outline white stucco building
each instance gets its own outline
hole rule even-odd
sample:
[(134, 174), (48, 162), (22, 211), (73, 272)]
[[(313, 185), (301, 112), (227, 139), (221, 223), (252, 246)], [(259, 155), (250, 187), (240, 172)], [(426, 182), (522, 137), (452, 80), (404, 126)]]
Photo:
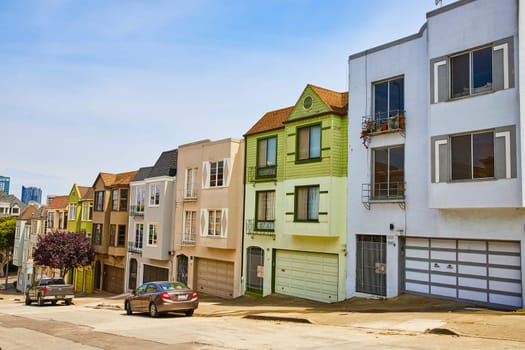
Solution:
[(524, 153), (522, 149), (524, 105), (519, 92), (522, 84), (519, 49), (522, 45), (525, 9), (518, 7), (518, 0), (461, 0), (428, 13), (426, 22), (417, 34), (355, 54), (349, 57), (348, 253), (347, 297), (363, 294), (390, 297), (406, 292), (464, 300), (493, 306), (522, 307), (524, 294), (525, 234)]

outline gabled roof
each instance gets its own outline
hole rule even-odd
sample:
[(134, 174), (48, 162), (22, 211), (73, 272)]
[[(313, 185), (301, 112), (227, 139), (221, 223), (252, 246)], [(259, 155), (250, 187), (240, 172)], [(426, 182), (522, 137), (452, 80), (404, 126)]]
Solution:
[(138, 170), (134, 170), (136, 171), (133, 171), (115, 174), (107, 173), (100, 172), (97, 178), (94, 183), (95, 185), (99, 177), (101, 178), (105, 187), (109, 187), (115, 185), (125, 185), (130, 183), (136, 174), (137, 174)]
[(306, 85), (311, 88), (328, 107), (333, 111), (339, 114), (347, 114), (348, 110), (348, 92), (342, 92), (344, 93), (337, 92), (320, 87), (310, 84)]
[(42, 206), (36, 210), (33, 214), (31, 218), (35, 220), (42, 219), (46, 220), (47, 218), (47, 206)]
[(21, 214), (18, 218), (20, 220), (30, 220), (34, 213), (38, 210), (37, 206), (31, 205), (29, 205)]
[(80, 194), (80, 198), (86, 197), (85, 196), (91, 189), (91, 187), (83, 186), (78, 186), (78, 187)]
[(285, 122), (295, 106), (292, 106), (268, 112), (261, 118), (246, 132), (244, 136), (247, 136), (259, 133), (278, 129), (284, 127), (283, 123)]
[(91, 200), (95, 199), (94, 198), (94, 192), (92, 187), (87, 187), (88, 190), (87, 190), (85, 194), (81, 195), (80, 201)]
[(63, 209), (67, 208), (68, 204), (68, 197), (67, 195), (63, 195), (61, 196), (55, 196), (55, 197), (51, 202), (48, 207), (48, 209), (52, 210), (55, 209)]
[(27, 206), (25, 203), (24, 203), (14, 195), (12, 194), (9, 195), (2, 191), (0, 191), (0, 202), (7, 202), (12, 209), (13, 206), (17, 206), (19, 207), (21, 212), (25, 210)]

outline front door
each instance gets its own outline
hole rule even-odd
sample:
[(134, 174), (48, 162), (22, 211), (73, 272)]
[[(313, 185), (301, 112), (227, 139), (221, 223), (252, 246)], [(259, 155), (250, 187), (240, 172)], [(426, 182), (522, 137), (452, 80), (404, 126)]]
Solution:
[(181, 282), (187, 285), (188, 279), (188, 257), (185, 255), (178, 255), (177, 258), (177, 281)]
[(246, 290), (252, 292), (262, 295), (263, 294), (264, 274), (264, 250), (258, 247), (249, 247), (247, 253), (247, 279)]

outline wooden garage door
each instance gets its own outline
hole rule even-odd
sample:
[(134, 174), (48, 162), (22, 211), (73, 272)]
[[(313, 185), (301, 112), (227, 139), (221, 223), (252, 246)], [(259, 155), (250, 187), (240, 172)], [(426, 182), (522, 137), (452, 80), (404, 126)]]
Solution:
[(125, 270), (123, 269), (108, 265), (104, 265), (104, 270), (103, 290), (113, 293), (124, 293), (124, 276)]
[(338, 299), (338, 277), (339, 273), (338, 264), (338, 256), (334, 254), (326, 254), (295, 251), (277, 250), (275, 258), (275, 292), (279, 293), (303, 298), (325, 302), (336, 302)]
[(165, 268), (150, 265), (144, 264), (143, 279), (143, 283), (154, 281), (165, 281), (169, 280), (169, 270)]
[(507, 241), (461, 240), (417, 238), (406, 238), (405, 287), (406, 291), (446, 297), (497, 306), (516, 307), (522, 307), (521, 258), (520, 243)]
[(194, 289), (207, 294), (228, 298), (233, 298), (234, 278), (234, 264), (230, 262), (215, 260), (198, 258), (196, 261), (196, 268)]

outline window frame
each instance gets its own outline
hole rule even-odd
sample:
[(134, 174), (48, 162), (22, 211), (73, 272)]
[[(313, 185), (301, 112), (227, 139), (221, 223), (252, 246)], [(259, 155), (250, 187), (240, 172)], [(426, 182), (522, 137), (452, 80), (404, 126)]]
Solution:
[(152, 207), (156, 207), (160, 206), (160, 202), (161, 190), (160, 185), (157, 183), (151, 183), (149, 187), (150, 188), (149, 195), (149, 206)]
[[(272, 135), (257, 139), (257, 147), (256, 170), (256, 174), (257, 178), (272, 178), (276, 177), (278, 140), (277, 135)], [(275, 152), (274, 157), (275, 161), (274, 164), (269, 164), (268, 153), (269, 155), (269, 140), (275, 140), (275, 145), (274, 150)], [(265, 164), (263, 167), (260, 163), (261, 159), (260, 160), (262, 148), (261, 143), (265, 141), (265, 148), (264, 152), (265, 156)]]
[[(209, 187), (212, 188), (217, 188), (224, 187), (225, 185), (225, 178), (224, 174), (225, 166), (225, 161), (223, 160), (220, 160), (216, 161), (210, 161), (209, 164), (210, 168), (209, 173), (210, 171)], [(221, 165), (223, 166), (218, 166)]]
[[(207, 236), (210, 237), (223, 237), (222, 218), (222, 209), (208, 209), (208, 219)], [(215, 219), (212, 224), (212, 217)], [(213, 233), (212, 230), (210, 230), (213, 226)]]
[(70, 203), (68, 207), (68, 211), (69, 213), (68, 217), (68, 221), (75, 221), (77, 216), (76, 215), (76, 208), (78, 206), (74, 203)]
[(103, 212), (104, 210), (104, 203), (105, 191), (103, 190), (101, 191), (95, 191), (94, 198), (94, 211), (99, 212)]
[(144, 236), (144, 223), (135, 223), (135, 234), (134, 247), (137, 248), (142, 249)]
[[(195, 242), (198, 230), (197, 232), (197, 211), (195, 210), (185, 210), (184, 213), (183, 232), (182, 241), (185, 242)], [(188, 222), (188, 217), (190, 220), (189, 224)]]
[[(371, 173), (372, 179), (371, 178), (372, 196), (373, 200), (397, 200), (405, 198), (404, 190), (405, 184), (405, 178), (406, 174), (405, 167), (405, 145), (391, 145), (393, 146), (374, 148), (372, 151), (372, 169)], [(387, 179), (386, 183), (387, 187), (386, 191), (386, 195), (380, 195), (376, 193), (376, 185), (380, 184), (376, 180), (377, 173), (376, 172), (376, 151), (383, 151), (387, 150), (387, 156), (388, 160), (387, 167)], [(398, 182), (391, 181), (391, 153), (393, 149), (402, 149), (403, 159), (403, 163), (402, 172), (403, 180), (401, 183), (401, 188), (396, 191), (393, 189), (395, 188), (394, 184), (400, 184)], [(383, 191), (380, 188), (379, 191)]]
[[(95, 245), (100, 245), (102, 244), (103, 228), (103, 224), (102, 224), (97, 223), (93, 224), (93, 235), (92, 233), (93, 243)], [(98, 228), (99, 230), (96, 229)]]
[[(258, 231), (263, 231), (274, 232), (275, 228), (275, 204), (276, 206), (275, 197), (275, 190), (267, 190), (263, 191), (256, 191), (255, 196), (255, 229)], [(261, 206), (260, 199), (261, 194), (265, 196), (264, 201), (265, 206), (263, 215), (264, 217), (262, 220), (259, 216)], [(269, 193), (273, 195), (272, 201), (273, 207), (271, 208), (267, 207), (269, 203), (268, 198)], [(259, 223), (263, 224), (260, 226), (268, 226), (263, 228), (260, 227)]]
[[(322, 161), (322, 123), (318, 121), (318, 123), (307, 125), (298, 126), (296, 130), (296, 163), (310, 162), (317, 161)], [(301, 158), (300, 146), (301, 144), (301, 130), (305, 130), (307, 129), (309, 130), (308, 135), (308, 154), (305, 158)], [(314, 148), (312, 144), (312, 128), (319, 128), (319, 136), (318, 134), (319, 144), (318, 146), (319, 150), (319, 156), (315, 157), (312, 157), (312, 149)]]
[[(486, 45), (474, 48), (454, 54), (449, 56), (450, 72), (449, 96), (450, 100), (455, 100), (468, 97), (490, 93), (494, 91), (493, 85), (494, 81), (493, 71), (494, 49), (494, 45)], [(476, 73), (474, 70), (474, 53), (489, 49), (491, 58), (490, 65), (490, 87), (476, 92), (475, 89), (481, 89), (482, 87), (477, 88), (473, 86)], [(464, 94), (456, 95), (454, 93), (454, 60), (466, 55), (468, 55), (468, 93)]]
[[(148, 229), (147, 246), (150, 247), (157, 247), (158, 245), (159, 225), (158, 223), (149, 223), (148, 225)], [(150, 229), (154, 229), (153, 231)]]
[[(310, 185), (296, 186), (294, 193), (295, 202), (294, 213), (294, 222), (319, 222), (320, 202), (320, 185), (316, 185)], [(299, 216), (299, 191), (307, 190), (306, 197), (306, 205), (305, 214), (306, 214), (305, 218)], [(317, 190), (317, 198), (318, 196), (317, 204), (317, 208), (315, 217), (310, 217), (310, 213), (316, 208), (311, 208), (310, 197), (310, 190)]]
[(197, 174), (198, 168), (196, 167), (188, 167), (190, 168), (186, 168), (185, 175), (184, 196), (185, 199), (193, 199), (197, 197), (196, 192)]
[[(400, 75), (377, 81), (372, 83), (372, 99), (373, 99), (371, 107), (373, 108), (372, 113), (373, 119), (376, 123), (375, 128), (380, 129), (382, 125), (388, 125), (389, 119), (397, 117), (404, 112), (405, 92), (405, 88), (404, 75)], [(386, 84), (387, 89), (386, 93), (387, 97), (386, 102), (386, 111), (377, 111), (378, 96), (377, 95), (377, 89), (381, 84)], [(397, 81), (401, 81), (402, 83), (400, 96), (398, 109), (391, 109), (392, 92), (392, 84)]]
[[(471, 181), (475, 181), (495, 179), (495, 175), (496, 169), (494, 161), (495, 157), (495, 132), (492, 130), (483, 130), (485, 131), (480, 131), (465, 133), (460, 134), (450, 135), (449, 139), (450, 141), (450, 179), (452, 182)], [(476, 177), (475, 175), (474, 162), (474, 137), (477, 135), (492, 135), (491, 139), (492, 143), (492, 176), (482, 176)], [(469, 156), (470, 177), (454, 177), (454, 164), (453, 160), (454, 156), (454, 146), (453, 139), (455, 138), (464, 137), (469, 135), (469, 144), (470, 148), (468, 152), (470, 157)]]

